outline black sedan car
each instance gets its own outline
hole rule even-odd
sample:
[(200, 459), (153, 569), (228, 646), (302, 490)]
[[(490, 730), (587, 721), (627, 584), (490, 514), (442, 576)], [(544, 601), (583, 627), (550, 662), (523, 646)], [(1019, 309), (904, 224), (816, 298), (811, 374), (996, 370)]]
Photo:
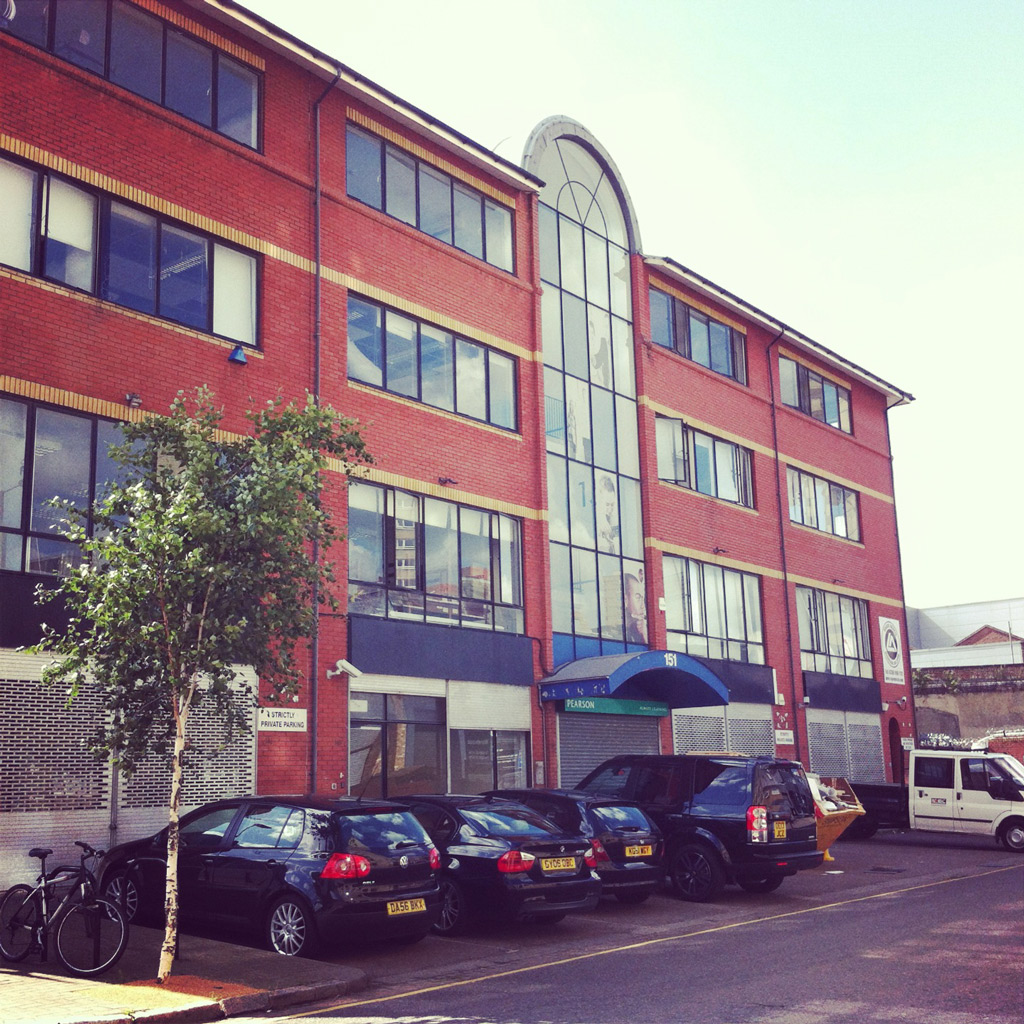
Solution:
[(568, 833), (590, 841), (596, 860), (596, 869), (602, 883), (602, 892), (626, 903), (641, 903), (660, 887), (664, 879), (663, 842), (659, 829), (637, 804), (572, 790), (546, 789), (510, 789), (493, 791), (489, 795), (514, 800), (527, 805)]
[[(392, 802), (308, 797), (249, 797), (215, 801), (191, 812), (181, 818), (178, 872), (180, 910), (183, 918), (204, 919), (259, 930), (268, 947), (284, 955), (309, 955), (321, 941), (353, 936), (414, 941), (425, 936), (439, 916), (439, 853), (406, 805)], [(99, 880), (101, 891), (121, 905), (129, 917), (158, 919), (162, 916), (166, 866), (166, 828), (154, 836), (114, 847), (102, 861)]]
[(560, 920), (567, 912), (594, 909), (600, 896), (600, 882), (593, 869), (595, 861), (589, 841), (566, 833), (524, 805), (504, 799), (469, 795), (414, 795), (407, 798), (413, 812), (442, 853), (442, 910), (434, 931), (447, 935), (463, 930), (472, 920), (492, 916), (508, 920)]

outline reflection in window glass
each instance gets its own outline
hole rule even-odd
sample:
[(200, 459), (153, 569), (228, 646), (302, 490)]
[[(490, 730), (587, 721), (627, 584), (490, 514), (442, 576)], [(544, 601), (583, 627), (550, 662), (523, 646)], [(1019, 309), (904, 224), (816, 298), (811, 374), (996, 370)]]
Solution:
[(208, 323), (209, 282), (208, 273), (208, 242), (204, 238), (165, 224), (161, 230), (159, 313), (178, 322), (205, 329)]
[(549, 534), (551, 540), (569, 543), (569, 520), (567, 470), (565, 460), (549, 456), (547, 462), (548, 494)]
[(562, 215), (559, 219), (560, 261), (562, 288), (572, 292), (578, 296), (585, 296), (584, 275), (583, 238), (581, 227)]
[(48, 503), (53, 498), (70, 502), (79, 509), (87, 508), (89, 501), (89, 480), (92, 438), (91, 421), (86, 418), (42, 408), (37, 411), (33, 467), (32, 509), (29, 529), (36, 531), (59, 530), (66, 517), (63, 510), (51, 507)]
[(348, 195), (379, 209), (382, 204), (382, 175), (381, 166), (382, 144), (379, 140), (349, 125), (346, 136), (346, 186)]
[(0, 398), (0, 526), (17, 528), (21, 525), (24, 476), (24, 462), (27, 414), (27, 406), (23, 403)]
[(168, 30), (166, 37), (166, 66), (165, 103), (170, 109), (209, 127), (212, 123), (213, 51), (201, 43), (173, 30)]
[(109, 80), (137, 94), (158, 103), (162, 100), (163, 22), (128, 4), (119, 0), (113, 4), (111, 23)]
[(454, 341), (453, 336), (449, 333), (425, 324), (420, 324), (420, 360), (421, 394), (423, 401), (438, 408), (455, 410), (455, 370)]
[(387, 146), (385, 158), (386, 192), (386, 213), (410, 225), (416, 225), (416, 164), (415, 159), (391, 146)]
[(550, 544), (552, 628), (554, 632), (569, 633), (573, 632), (572, 591), (572, 581), (570, 561), (570, 549), (564, 545), (554, 543)]
[(489, 422), (510, 429), (514, 428), (516, 422), (515, 409), (515, 395), (514, 362), (509, 358), (491, 351), (488, 355), (488, 390), (490, 399)]
[(156, 308), (157, 224), (156, 218), (139, 210), (116, 203), (111, 203), (107, 224), (107, 239), (103, 293), (104, 298), (141, 312), (154, 313)]
[(13, 35), (39, 47), (45, 47), (47, 43), (49, 15), (54, 5), (51, 0), (17, 0), (13, 19), (4, 26), (5, 30)]
[(256, 148), (258, 141), (258, 101), (259, 79), (253, 71), (220, 53), (218, 59), (217, 130), (231, 138), (251, 148)]
[(452, 196), (451, 179), (446, 175), (422, 163), (419, 166), (419, 183), (420, 227), (422, 231), (450, 245), (453, 241), (452, 218)]
[(589, 364), (586, 311), (585, 303), (580, 299), (570, 294), (562, 293), (562, 339), (564, 354), (564, 370), (586, 381), (589, 375)]
[(55, 5), (54, 54), (92, 72), (103, 74), (105, 61), (106, 17), (107, 0), (77, 0), (73, 3), (60, 3)]
[(49, 178), (46, 194), (45, 227), (45, 275), (72, 287), (92, 291), (95, 247), (96, 201), (94, 196), (59, 179)]
[(386, 318), (386, 386), (388, 390), (414, 398), (418, 396), (418, 373), (417, 326), (415, 322), (388, 310)]
[(573, 632), (581, 636), (598, 636), (598, 604), (596, 570), (596, 555), (594, 551), (585, 551), (574, 546), (571, 550), (572, 558)]
[(380, 307), (350, 297), (348, 303), (348, 373), (351, 378), (383, 387), (383, 358), (382, 313)]
[(501, 269), (512, 272), (513, 265), (512, 218), (510, 210), (490, 200), (484, 199), (485, 233), (487, 248), (486, 258), (489, 263)]
[(592, 468), (575, 462), (569, 462), (569, 508), (571, 537), (574, 544), (580, 546), (595, 547), (595, 525)]
[(482, 420), (487, 418), (487, 400), (485, 350), (461, 338), (457, 339), (456, 352), (457, 409), (461, 414)]
[(482, 199), (477, 193), (456, 182), (453, 185), (454, 243), (459, 248), (478, 258), (483, 258), (483, 244)]

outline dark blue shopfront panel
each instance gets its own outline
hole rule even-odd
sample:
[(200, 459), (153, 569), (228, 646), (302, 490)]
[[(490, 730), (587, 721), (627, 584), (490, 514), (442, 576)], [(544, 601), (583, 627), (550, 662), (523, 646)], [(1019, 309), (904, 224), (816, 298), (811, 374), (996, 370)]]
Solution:
[(529, 686), (533, 684), (533, 660), (532, 643), (529, 638), (505, 633), (457, 628), (358, 616), (349, 618), (349, 660), (364, 673), (447, 679), (459, 679)]
[(816, 708), (856, 712), (881, 713), (880, 684), (875, 679), (820, 672), (804, 671), (803, 676), (805, 693), (809, 699), (810, 706)]

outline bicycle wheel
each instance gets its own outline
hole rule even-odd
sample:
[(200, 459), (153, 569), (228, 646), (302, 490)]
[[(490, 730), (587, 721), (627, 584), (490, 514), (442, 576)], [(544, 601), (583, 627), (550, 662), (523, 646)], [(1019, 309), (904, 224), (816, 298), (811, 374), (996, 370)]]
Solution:
[(33, 895), (34, 890), (27, 885), (15, 885), (7, 891), (0, 905), (0, 956), (11, 962), (18, 962), (24, 959), (35, 945), (35, 938), (39, 915), (38, 901)]
[(70, 972), (83, 976), (97, 975), (112, 967), (123, 954), (128, 938), (128, 928), (118, 907), (106, 900), (94, 899), (87, 903), (75, 904), (61, 919), (56, 929), (55, 947), (58, 958)]

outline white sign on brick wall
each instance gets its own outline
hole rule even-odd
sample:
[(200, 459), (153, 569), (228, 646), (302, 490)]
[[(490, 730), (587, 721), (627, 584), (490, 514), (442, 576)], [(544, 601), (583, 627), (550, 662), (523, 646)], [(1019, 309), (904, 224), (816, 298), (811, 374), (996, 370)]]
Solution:
[(883, 677), (885, 682), (905, 685), (905, 679), (900, 622), (896, 619), (879, 617), (879, 626), (883, 666)]
[(281, 708), (259, 708), (258, 731), (296, 731), (305, 732), (307, 728), (307, 711), (303, 709)]

